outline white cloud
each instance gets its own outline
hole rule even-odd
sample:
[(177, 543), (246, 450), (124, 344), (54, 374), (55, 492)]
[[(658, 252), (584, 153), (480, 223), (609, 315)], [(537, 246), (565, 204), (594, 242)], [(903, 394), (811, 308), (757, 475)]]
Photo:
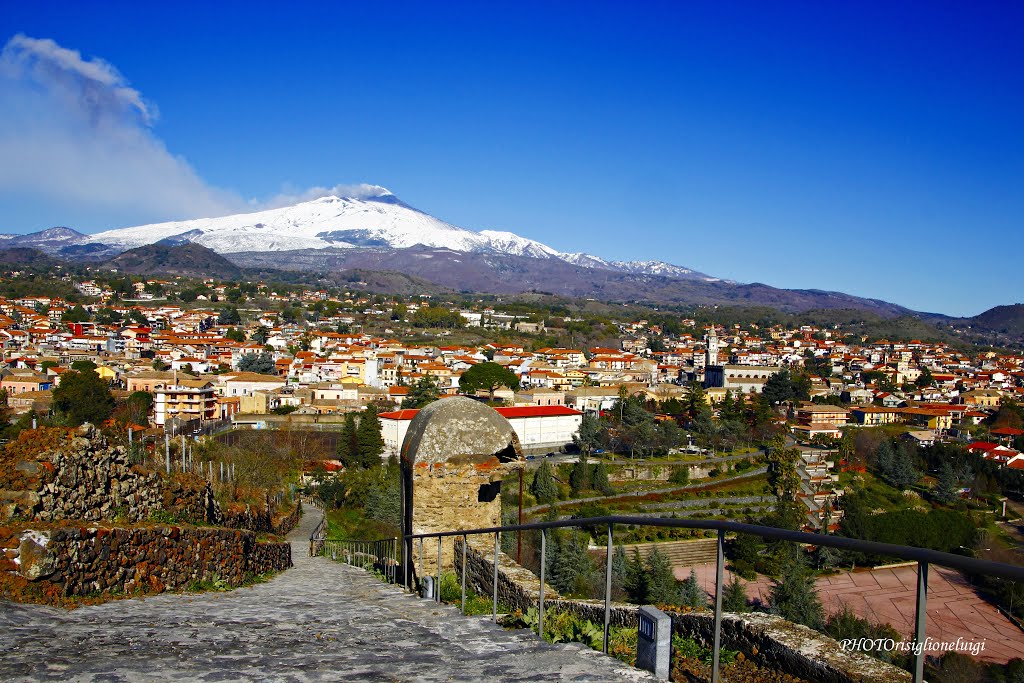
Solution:
[(267, 209), (288, 206), (301, 202), (310, 201), (323, 197), (333, 196), (360, 199), (388, 196), (393, 195), (389, 190), (381, 186), (362, 183), (364, 184), (341, 184), (330, 187), (314, 187), (300, 191), (285, 190), (281, 193), (265, 201), (252, 201), (252, 205), (261, 209)]
[[(137, 216), (139, 223), (217, 216), (283, 206), (331, 195), (366, 198), (391, 194), (382, 187), (364, 184), (285, 190), (268, 200), (243, 199), (238, 193), (208, 185), (184, 158), (171, 153), (151, 129), (159, 114), (113, 65), (99, 58), (84, 59), (79, 51), (66, 48), (49, 39), (36, 39), (18, 33), (0, 51), (0, 195), (30, 195), (43, 201), (56, 200), (67, 206)], [(75, 217), (70, 215), (65, 223), (75, 225)]]
[(164, 219), (222, 215), (245, 209), (247, 203), (234, 193), (209, 186), (182, 157), (172, 154), (150, 128), (158, 114), (113, 66), (100, 59), (84, 59), (79, 52), (64, 48), (51, 40), (30, 38), (20, 34), (9, 40), (0, 54), (0, 192), (30, 194), (92, 209), (108, 207), (112, 211)]

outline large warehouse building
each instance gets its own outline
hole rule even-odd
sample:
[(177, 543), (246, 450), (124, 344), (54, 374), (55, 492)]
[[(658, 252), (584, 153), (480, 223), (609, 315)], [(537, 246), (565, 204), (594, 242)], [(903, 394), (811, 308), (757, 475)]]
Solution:
[[(518, 437), (524, 454), (537, 454), (555, 451), (572, 442), (573, 435), (578, 432), (583, 413), (563, 406), (524, 406), (522, 407), (501, 407), (495, 409), (510, 422)], [(409, 424), (418, 411), (414, 408), (383, 413), (379, 415), (382, 426), (382, 434), (385, 444), (385, 455), (398, 454), (405, 437)]]

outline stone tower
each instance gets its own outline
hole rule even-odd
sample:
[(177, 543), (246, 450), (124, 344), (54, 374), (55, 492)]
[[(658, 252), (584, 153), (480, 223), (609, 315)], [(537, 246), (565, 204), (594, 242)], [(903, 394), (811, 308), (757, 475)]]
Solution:
[(715, 366), (719, 365), (719, 342), (715, 328), (712, 326), (705, 337), (706, 341), (706, 358), (705, 367)]
[[(411, 422), (401, 449), (403, 534), (492, 527), (501, 525), (500, 483), (506, 474), (524, 465), (517, 435), (507, 420), (491, 407), (467, 397), (453, 397), (437, 401), (422, 409)], [(437, 540), (426, 540), (424, 544), (423, 570), (429, 574), (437, 571)], [(412, 563), (409, 569), (419, 572), (419, 540), (405, 546), (406, 556)], [(452, 568), (453, 546), (451, 537), (442, 543), (442, 568)], [(470, 540), (470, 546), (494, 549), (491, 536), (479, 536)]]

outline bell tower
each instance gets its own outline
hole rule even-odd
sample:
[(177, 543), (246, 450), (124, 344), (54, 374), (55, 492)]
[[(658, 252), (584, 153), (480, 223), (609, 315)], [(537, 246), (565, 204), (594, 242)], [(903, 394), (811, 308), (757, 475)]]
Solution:
[(705, 336), (706, 356), (705, 367), (715, 366), (719, 365), (719, 341), (713, 325)]

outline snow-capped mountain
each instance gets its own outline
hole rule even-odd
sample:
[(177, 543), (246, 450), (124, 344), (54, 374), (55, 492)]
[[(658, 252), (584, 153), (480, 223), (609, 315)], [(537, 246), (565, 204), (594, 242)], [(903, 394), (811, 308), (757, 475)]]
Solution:
[(89, 241), (121, 249), (128, 249), (162, 241), (195, 242), (223, 254), (253, 251), (285, 251), (305, 249), (363, 247), (407, 248), (416, 245), (442, 247), (469, 252), (491, 251), (536, 256), (551, 255), (557, 252), (541, 244), (507, 233), (479, 233), (451, 225), (402, 203), (382, 187), (378, 195), (358, 198), (329, 196), (281, 208), (215, 218), (168, 222), (107, 231), (91, 235)]
[(0, 236), (0, 243), (36, 246), (52, 253), (110, 255), (150, 244), (196, 243), (221, 254), (356, 248), (399, 249), (414, 247), (431, 247), (471, 253), (494, 254), (546, 259), (558, 259), (577, 266), (635, 274), (658, 275), (676, 278), (711, 279), (690, 269), (657, 261), (632, 262), (610, 261), (584, 253), (562, 253), (545, 244), (505, 231), (473, 231), (450, 224), (407, 205), (385, 188), (364, 185), (365, 191), (356, 196), (327, 196), (289, 206), (230, 216), (176, 221), (110, 230), (90, 235), (83, 235), (67, 228), (58, 228), (23, 236)]

